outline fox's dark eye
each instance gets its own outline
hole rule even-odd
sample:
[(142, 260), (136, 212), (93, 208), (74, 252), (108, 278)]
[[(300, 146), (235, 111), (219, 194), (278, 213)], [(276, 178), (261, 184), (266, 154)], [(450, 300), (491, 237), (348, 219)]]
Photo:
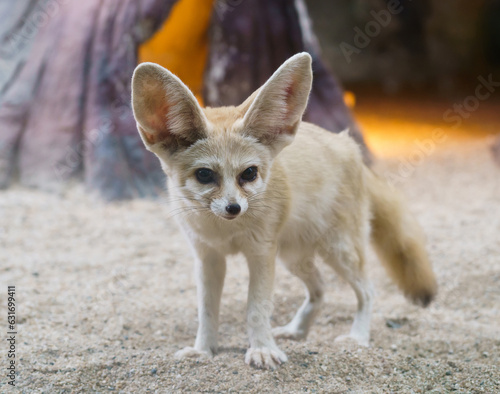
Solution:
[(243, 181), (250, 182), (256, 179), (257, 175), (258, 172), (257, 167), (253, 166), (248, 168), (241, 174), (241, 178)]
[(201, 169), (196, 170), (195, 174), (198, 181), (203, 184), (207, 184), (215, 181), (215, 175), (213, 171), (209, 169), (205, 168), (201, 168)]

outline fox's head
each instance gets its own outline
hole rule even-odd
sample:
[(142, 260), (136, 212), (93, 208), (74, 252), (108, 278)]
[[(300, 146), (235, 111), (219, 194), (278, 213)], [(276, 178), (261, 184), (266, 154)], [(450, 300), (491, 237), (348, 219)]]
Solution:
[(306, 107), (312, 81), (311, 58), (307, 53), (300, 53), (287, 60), (260, 89), (253, 93), (244, 103), (237, 107), (201, 108), (191, 91), (171, 72), (154, 63), (142, 63), (135, 70), (132, 82), (132, 105), (139, 132), (146, 148), (157, 155), (165, 172), (176, 187), (176, 198), (183, 198), (191, 207), (209, 210), (219, 218), (234, 219), (253, 207), (251, 202), (263, 197), (273, 160), (282, 149), (292, 142)]

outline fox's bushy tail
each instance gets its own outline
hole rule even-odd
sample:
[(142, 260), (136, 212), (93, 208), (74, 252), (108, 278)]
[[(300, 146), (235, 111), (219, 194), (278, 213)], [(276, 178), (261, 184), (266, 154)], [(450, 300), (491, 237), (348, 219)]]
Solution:
[(367, 169), (367, 180), (371, 203), (372, 217), (371, 224), (372, 228), (371, 237), (376, 251), (390, 275), (405, 295), (415, 303), (426, 307), (435, 297), (437, 290), (437, 283), (425, 247), (425, 238), (421, 229), (415, 218), (407, 209), (398, 193), (390, 188), (386, 183), (375, 176), (371, 171)]

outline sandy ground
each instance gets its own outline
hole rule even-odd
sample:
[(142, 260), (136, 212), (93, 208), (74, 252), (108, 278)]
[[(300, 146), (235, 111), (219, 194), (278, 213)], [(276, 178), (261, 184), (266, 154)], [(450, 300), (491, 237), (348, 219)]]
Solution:
[[(224, 392), (360, 392), (375, 393), (398, 392), (500, 392), (500, 169), (494, 165), (487, 149), (489, 141), (481, 139), (474, 142), (438, 149), (407, 173), (399, 185), (428, 235), (428, 247), (440, 284), (439, 297), (428, 309), (420, 309), (408, 303), (389, 280), (375, 257), (370, 253), (368, 265), (377, 293), (373, 315), (371, 347), (362, 349), (350, 344), (334, 344), (335, 337), (348, 331), (354, 314), (355, 299), (351, 289), (326, 266), (321, 265), (327, 288), (325, 305), (307, 341), (299, 343), (283, 340), (278, 343), (289, 357), (289, 362), (276, 371), (257, 371), (243, 364), (247, 344), (245, 322), (246, 293), (248, 276), (244, 261), (238, 257), (230, 260), (221, 309), (221, 351), (212, 361), (175, 361), (174, 351), (193, 344), (197, 326), (195, 289), (190, 251), (169, 214), (169, 206), (161, 201), (136, 201), (106, 205), (90, 197), (76, 186), (61, 196), (16, 187), (0, 193), (0, 303), (6, 316), (6, 285), (16, 285), (18, 311), (17, 386), (21, 392), (173, 392), (183, 391)], [(273, 326), (287, 323), (303, 299), (301, 283), (278, 266)], [(377, 168), (383, 174), (400, 173), (401, 160), (387, 159), (379, 161)], [(10, 392), (6, 378), (6, 344), (2, 342), (0, 392)], [(2, 335), (6, 335), (6, 318), (2, 317)]]

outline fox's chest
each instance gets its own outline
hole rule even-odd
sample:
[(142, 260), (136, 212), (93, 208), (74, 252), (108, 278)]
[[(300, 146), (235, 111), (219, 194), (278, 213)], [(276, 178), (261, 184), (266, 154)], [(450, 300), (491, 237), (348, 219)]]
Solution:
[(235, 254), (256, 248), (261, 248), (263, 244), (273, 240), (277, 240), (278, 232), (277, 225), (250, 217), (242, 217), (231, 221), (227, 220), (223, 220), (213, 217), (200, 215), (197, 218), (193, 217), (188, 220), (178, 221), (188, 239), (195, 244), (201, 243), (216, 250), (222, 254), (227, 255)]
[(233, 222), (216, 218), (209, 218), (200, 217), (189, 220), (183, 220), (178, 222), (189, 240), (196, 243), (200, 242), (226, 255), (239, 253), (253, 238), (250, 234), (253, 227), (236, 220)]

